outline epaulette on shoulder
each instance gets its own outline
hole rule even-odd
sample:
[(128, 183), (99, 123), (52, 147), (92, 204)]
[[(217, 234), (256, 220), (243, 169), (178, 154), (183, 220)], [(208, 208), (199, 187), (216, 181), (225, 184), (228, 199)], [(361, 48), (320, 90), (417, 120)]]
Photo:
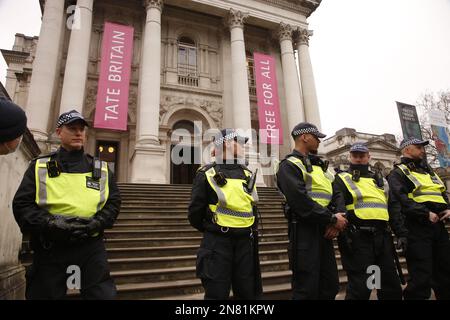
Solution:
[(47, 154), (41, 155), (31, 160), (31, 161), (35, 161), (40, 159), (47, 158), (51, 157), (57, 154), (57, 152), (55, 151)]
[(214, 161), (213, 163), (207, 164), (203, 166), (198, 168), (197, 171), (197, 173), (201, 172), (205, 172), (216, 165), (216, 164)]

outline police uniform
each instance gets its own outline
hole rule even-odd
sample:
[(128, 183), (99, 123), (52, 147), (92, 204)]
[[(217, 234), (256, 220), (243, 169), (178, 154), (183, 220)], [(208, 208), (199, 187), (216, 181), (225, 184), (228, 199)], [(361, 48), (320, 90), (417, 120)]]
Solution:
[[(432, 287), (437, 299), (450, 299), (450, 244), (449, 235), (445, 227), (445, 223), (441, 221), (434, 224), (429, 221), (429, 212), (440, 213), (449, 208), (449, 202), (444, 184), (441, 180), (424, 161), (403, 157), (400, 164), (397, 164), (388, 177), (390, 192), (389, 204), (394, 208), (399, 208), (404, 216), (408, 234), (408, 243), (406, 255), (409, 277), (408, 285), (403, 293), (405, 299), (426, 299), (430, 298)], [(402, 149), (409, 145), (426, 145), (429, 141), (423, 141), (413, 138), (403, 140), (400, 148)]]
[[(279, 163), (277, 174), (277, 186), (286, 199), (286, 210), (289, 221), (289, 256), (293, 277), (293, 299), (334, 299), (339, 289), (339, 281), (334, 250), (332, 241), (324, 238), (326, 227), (335, 222), (334, 212), (345, 212), (344, 202), (340, 193), (333, 193), (332, 186), (333, 176), (328, 170), (327, 165), (319, 157), (312, 155), (306, 156), (295, 150)], [(313, 124), (298, 124), (291, 134), (294, 136), (307, 133), (315, 134), (320, 138), (324, 137)]]
[[(348, 171), (337, 173), (333, 185), (333, 189), (340, 192), (344, 195), (347, 212), (346, 216), (349, 222), (347, 228), (338, 238), (338, 243), (341, 255), (343, 267), (347, 274), (348, 282), (346, 290), (346, 300), (368, 300), (372, 290), (367, 287), (367, 280), (372, 273), (367, 273), (368, 267), (374, 265), (380, 267), (381, 289), (377, 291), (379, 300), (402, 300), (402, 291), (394, 260), (394, 249), (389, 223), (390, 222), (397, 236), (404, 237), (407, 233), (398, 214), (390, 218), (388, 207), (388, 184), (380, 173), (376, 174), (370, 171), (368, 165), (351, 164)], [(351, 146), (350, 152), (356, 152), (369, 153), (368, 149), (363, 143), (357, 143)]]
[[(204, 234), (197, 256), (196, 272), (205, 290), (205, 299), (227, 299), (232, 286), (234, 299), (257, 299), (262, 293), (257, 242), (257, 234), (256, 205), (258, 198), (256, 187), (252, 190), (248, 190), (248, 183), (253, 173), (245, 165), (235, 162), (222, 164), (212, 163), (199, 169), (193, 183), (191, 202), (189, 206), (188, 218), (192, 226)], [(219, 138), (215, 142), (217, 146), (221, 146), (224, 141), (237, 138), (237, 134), (231, 130), (223, 130)]]
[[(23, 234), (30, 234), (30, 242), (33, 253), (33, 262), (26, 274), (27, 282), (26, 299), (64, 299), (67, 291), (67, 279), (74, 271), (68, 266), (78, 266), (81, 272), (81, 295), (83, 299), (113, 299), (116, 295), (116, 288), (110, 274), (103, 238), (103, 230), (112, 227), (119, 212), (121, 202), (120, 195), (112, 173), (108, 168), (106, 162), (96, 161), (82, 150), (68, 152), (61, 146), (58, 151), (38, 158), (32, 161), (26, 172), (13, 201), (13, 210), (15, 218)], [(70, 118), (67, 113), (60, 116), (61, 125), (77, 120), (84, 120), (79, 114)]]

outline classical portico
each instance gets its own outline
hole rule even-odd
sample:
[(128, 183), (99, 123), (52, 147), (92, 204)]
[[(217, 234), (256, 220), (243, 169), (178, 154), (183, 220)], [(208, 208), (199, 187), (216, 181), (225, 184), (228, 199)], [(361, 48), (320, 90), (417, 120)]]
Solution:
[[(126, 132), (90, 127), (86, 150), (97, 155), (100, 150), (112, 150), (118, 154), (111, 155), (119, 181), (143, 183), (171, 183), (170, 136), (175, 127), (168, 119), (167, 114), (174, 114), (174, 108), (186, 116), (185, 120), (194, 123), (197, 116), (204, 120), (203, 130), (231, 127), (246, 131), (259, 129), (253, 65), (253, 53), (258, 52), (274, 56), (276, 61), (280, 106), (284, 143), (280, 148), (280, 158), (291, 149), (290, 131), (297, 123), (305, 120), (320, 125), (320, 117), (309, 50), (309, 39), (312, 34), (308, 29), (307, 18), (319, 5), (321, 1), (265, 0), (230, 1), (208, 0), (143, 0), (120, 1), (112, 0), (80, 0), (74, 1), (46, 0), (42, 5), (43, 17), (38, 44), (27, 52), (27, 61), (32, 67), (31, 80), (13, 79), (13, 74), (18, 74), (16, 69), (26, 65), (14, 65), (14, 73), (9, 71), (6, 85), (12, 98), (18, 96), (19, 81), (29, 81), (28, 85), (26, 111), (30, 120), (30, 128), (44, 153), (56, 146), (54, 127), (58, 114), (73, 109), (80, 110), (93, 125), (95, 113), (105, 21), (134, 27), (133, 51)], [(250, 166), (259, 167), (259, 137), (249, 143)], [(71, 25), (67, 19), (69, 5), (76, 5), (76, 21)], [(12, 61), (15, 51), (3, 51), (3, 55)], [(205, 112), (207, 119), (193, 110)], [(19, 37), (17, 43), (30, 41)], [(268, 179), (258, 182), (269, 184)], [(176, 105), (172, 101), (183, 101)]]

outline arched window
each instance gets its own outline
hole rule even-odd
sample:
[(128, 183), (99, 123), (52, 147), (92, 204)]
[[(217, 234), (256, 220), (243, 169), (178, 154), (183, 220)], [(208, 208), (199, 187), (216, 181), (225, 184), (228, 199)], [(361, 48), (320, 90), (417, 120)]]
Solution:
[(183, 85), (198, 86), (197, 61), (197, 50), (195, 42), (191, 39), (187, 37), (183, 36), (178, 39), (178, 82)]
[(256, 96), (256, 88), (255, 75), (254, 64), (254, 60), (252, 52), (248, 51), (246, 51), (246, 55), (247, 67), (249, 91), (250, 95), (252, 95)]

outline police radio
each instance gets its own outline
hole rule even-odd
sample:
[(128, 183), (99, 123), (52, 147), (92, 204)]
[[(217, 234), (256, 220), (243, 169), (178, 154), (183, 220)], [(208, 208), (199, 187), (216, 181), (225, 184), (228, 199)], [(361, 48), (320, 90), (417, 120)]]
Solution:
[(102, 162), (99, 158), (94, 158), (93, 163), (93, 172), (92, 176), (94, 180), (100, 180), (101, 176), (101, 172)]
[(374, 179), (376, 184), (379, 188), (383, 188), (384, 186), (384, 181), (383, 176), (380, 171), (376, 171), (374, 177)]
[(313, 170), (311, 161), (309, 157), (305, 157), (303, 158), (306, 169), (308, 173), (311, 173)]

